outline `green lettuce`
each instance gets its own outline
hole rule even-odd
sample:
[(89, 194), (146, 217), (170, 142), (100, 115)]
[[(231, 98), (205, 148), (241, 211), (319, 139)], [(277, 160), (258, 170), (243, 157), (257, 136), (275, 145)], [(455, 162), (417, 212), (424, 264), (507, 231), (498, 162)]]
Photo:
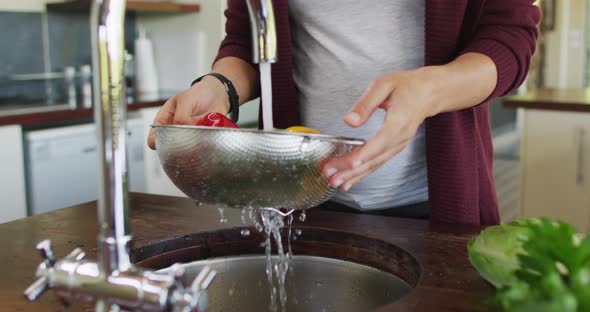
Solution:
[(514, 273), (519, 267), (519, 263), (517, 255), (523, 253), (523, 242), (527, 240), (530, 236), (530, 229), (520, 221), (510, 223), (486, 228), (476, 237), (468, 243), (468, 253), (469, 259), (472, 264), (477, 270), (481, 276), (497, 288), (511, 283), (516, 280)]
[(575, 228), (564, 222), (558, 222), (543, 218), (533, 218), (487, 228), (468, 243), (469, 260), (485, 280), (497, 287), (497, 292), (491, 303), (505, 311), (572, 312), (590, 311), (590, 235), (577, 236)]

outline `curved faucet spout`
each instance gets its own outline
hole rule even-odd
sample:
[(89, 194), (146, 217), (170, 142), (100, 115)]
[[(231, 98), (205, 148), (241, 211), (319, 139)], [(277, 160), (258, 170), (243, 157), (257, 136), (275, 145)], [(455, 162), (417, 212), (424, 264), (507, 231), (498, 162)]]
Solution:
[(277, 50), (276, 27), (272, 0), (247, 0), (248, 9), (250, 18), (253, 43), (253, 63), (273, 63), (277, 61)]
[(92, 57), (94, 72), (93, 98), (95, 105), (95, 111), (94, 115), (97, 133), (100, 177), (98, 202), (99, 226), (99, 262), (102, 266), (100, 270), (108, 275), (112, 272), (129, 270), (131, 266), (129, 255), (129, 243), (131, 239), (128, 222), (127, 170), (126, 159), (126, 113), (125, 90), (123, 67), (124, 63), (124, 24), (126, 1), (122, 0), (97, 0), (92, 7), (91, 14)]

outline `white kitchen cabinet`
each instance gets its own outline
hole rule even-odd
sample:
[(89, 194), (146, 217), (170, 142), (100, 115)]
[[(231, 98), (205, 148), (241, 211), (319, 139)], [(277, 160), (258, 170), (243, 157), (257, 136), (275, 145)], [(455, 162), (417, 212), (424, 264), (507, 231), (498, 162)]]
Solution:
[(544, 216), (572, 223), (579, 231), (590, 232), (590, 113), (579, 113), (558, 111), (526, 109), (524, 113), (523, 133), (521, 147), (521, 196), (520, 205), (522, 217)]
[[(33, 215), (96, 200), (98, 196), (99, 170), (96, 133), (94, 124), (82, 124), (82, 125), (53, 128), (33, 131), (29, 131), (25, 134), (27, 173), (28, 211)], [(139, 192), (144, 192), (145, 188), (143, 147), (145, 140), (145, 128), (142, 122), (136, 119), (129, 119), (127, 123), (128, 136), (127, 143), (128, 186), (130, 191)]]
[[(157, 152), (150, 149), (146, 143), (144, 146), (144, 158), (146, 189), (146, 193), (164, 195), (186, 197), (171, 181), (166, 174), (160, 164)], [(147, 109), (144, 109), (140, 111), (141, 118), (146, 129), (151, 125), (159, 109), (160, 108), (151, 108)]]
[(11, 221), (26, 216), (26, 199), (25, 176), (23, 153), (22, 133), (21, 126), (6, 126), (0, 127), (0, 141), (3, 147), (0, 151), (0, 223)]

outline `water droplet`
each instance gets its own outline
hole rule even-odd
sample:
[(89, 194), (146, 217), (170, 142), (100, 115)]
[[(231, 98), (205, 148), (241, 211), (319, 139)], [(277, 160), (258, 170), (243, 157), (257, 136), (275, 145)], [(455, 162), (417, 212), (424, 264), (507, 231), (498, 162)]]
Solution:
[(258, 232), (262, 232), (264, 229), (262, 225), (258, 223), (255, 224), (256, 229)]
[(308, 149), (310, 142), (310, 137), (304, 137), (302, 142), (300, 146), (300, 151), (301, 153), (305, 153)]
[(250, 230), (248, 229), (242, 229), (241, 232), (241, 236), (246, 237), (250, 235)]
[(220, 223), (227, 223), (228, 221), (229, 220), (225, 217), (224, 212), (224, 207), (218, 207), (218, 209), (220, 216)]
[(302, 222), (304, 222), (306, 218), (306, 214), (304, 210), (303, 210), (299, 216), (299, 220)]
[(247, 220), (247, 208), (242, 208), (241, 211), (241, 220), (242, 224), (246, 224), (248, 223)]

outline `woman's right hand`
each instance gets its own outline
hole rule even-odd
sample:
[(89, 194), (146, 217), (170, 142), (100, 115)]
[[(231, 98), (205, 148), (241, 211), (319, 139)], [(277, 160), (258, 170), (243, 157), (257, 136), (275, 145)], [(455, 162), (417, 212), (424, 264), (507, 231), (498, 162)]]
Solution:
[[(210, 76), (205, 76), (201, 81), (195, 84), (188, 89), (168, 99), (159, 111), (155, 118), (153, 123), (159, 125), (179, 124), (184, 125), (194, 125), (198, 119), (207, 113), (212, 112), (216, 112), (224, 114), (228, 113), (230, 106), (227, 93), (225, 87), (217, 78)], [(151, 128), (148, 137), (148, 145), (151, 149), (155, 149), (155, 129)]]

